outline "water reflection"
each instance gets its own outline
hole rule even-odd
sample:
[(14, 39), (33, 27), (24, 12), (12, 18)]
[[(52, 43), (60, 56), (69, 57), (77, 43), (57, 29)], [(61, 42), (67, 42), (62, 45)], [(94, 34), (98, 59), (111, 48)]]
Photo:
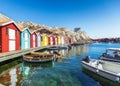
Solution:
[(31, 76), (33, 72), (37, 69), (41, 69), (45, 68), (52, 67), (54, 66), (54, 62), (52, 61), (53, 62), (41, 63), (31, 63), (25, 62), (21, 65), (20, 69), (21, 67), (21, 73), (24, 78), (27, 78)]
[[(7, 65), (7, 69), (4, 70), (4, 67), (0, 67), (0, 72), (2, 68), (2, 71), (0, 77), (0, 84), (2, 84), (6, 86), (40, 86), (100, 86), (97, 82), (82, 72), (81, 66), (81, 62), (80, 60), (83, 54), (87, 55), (86, 54), (86, 52), (91, 52), (89, 47), (93, 47), (94, 45), (83, 45), (79, 46), (73, 47), (72, 48), (71, 50), (58, 50), (57, 52), (61, 54), (62, 57), (53, 62), (40, 64), (34, 64), (26, 63), (24, 62), (20, 64), (20, 63), (15, 62), (15, 64), (16, 65), (12, 66), (14, 64)], [(52, 51), (48, 51), (52, 53), (54, 52)], [(12, 67), (9, 66), (11, 65)]]
[(74, 55), (79, 57), (83, 54), (87, 52), (88, 52), (88, 45), (83, 45), (79, 46), (73, 47), (72, 53), (73, 51)]
[(0, 83), (6, 86), (20, 86), (21, 84), (22, 77), (21, 74), (19, 67), (19, 65), (18, 65), (14, 68), (12, 68), (6, 71), (5, 71), (3, 75), (0, 75)]

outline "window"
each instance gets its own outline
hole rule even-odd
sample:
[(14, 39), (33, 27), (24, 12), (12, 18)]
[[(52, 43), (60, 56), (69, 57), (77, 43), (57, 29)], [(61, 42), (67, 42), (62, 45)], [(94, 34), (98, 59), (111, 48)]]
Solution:
[(6, 28), (6, 33), (8, 36), (8, 28)]
[(16, 31), (12, 29), (9, 29), (9, 39), (15, 39), (16, 37), (15, 38), (16, 32)]

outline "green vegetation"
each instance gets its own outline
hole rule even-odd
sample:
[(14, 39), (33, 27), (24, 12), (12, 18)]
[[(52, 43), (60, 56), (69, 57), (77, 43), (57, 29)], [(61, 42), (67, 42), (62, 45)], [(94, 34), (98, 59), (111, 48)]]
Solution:
[(103, 86), (120, 86), (120, 83), (113, 81), (110, 80), (99, 75), (91, 71), (90, 71), (87, 69), (83, 67), (82, 66), (82, 71), (89, 75), (89, 76), (93, 78), (97, 81)]

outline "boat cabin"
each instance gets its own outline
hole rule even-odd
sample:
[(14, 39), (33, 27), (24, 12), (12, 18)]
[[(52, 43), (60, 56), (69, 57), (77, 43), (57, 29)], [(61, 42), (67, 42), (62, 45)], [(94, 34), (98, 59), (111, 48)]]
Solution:
[(106, 52), (101, 55), (100, 58), (100, 59), (105, 60), (111, 61), (120, 62), (120, 48), (110, 48), (106, 49)]

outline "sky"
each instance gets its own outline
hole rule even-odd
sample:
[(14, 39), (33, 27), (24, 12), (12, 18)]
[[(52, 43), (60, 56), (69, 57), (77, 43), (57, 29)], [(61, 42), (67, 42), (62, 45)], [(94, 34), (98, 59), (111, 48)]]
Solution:
[(48, 26), (57, 27), (65, 27), (71, 30), (74, 30), (74, 28), (79, 27), (81, 28), (81, 31), (85, 31), (91, 38), (105, 38), (120, 37), (120, 0), (0, 0), (0, 13), (1, 13), (9, 17), (18, 22), (19, 21), (31, 22), (39, 24), (43, 24)]

